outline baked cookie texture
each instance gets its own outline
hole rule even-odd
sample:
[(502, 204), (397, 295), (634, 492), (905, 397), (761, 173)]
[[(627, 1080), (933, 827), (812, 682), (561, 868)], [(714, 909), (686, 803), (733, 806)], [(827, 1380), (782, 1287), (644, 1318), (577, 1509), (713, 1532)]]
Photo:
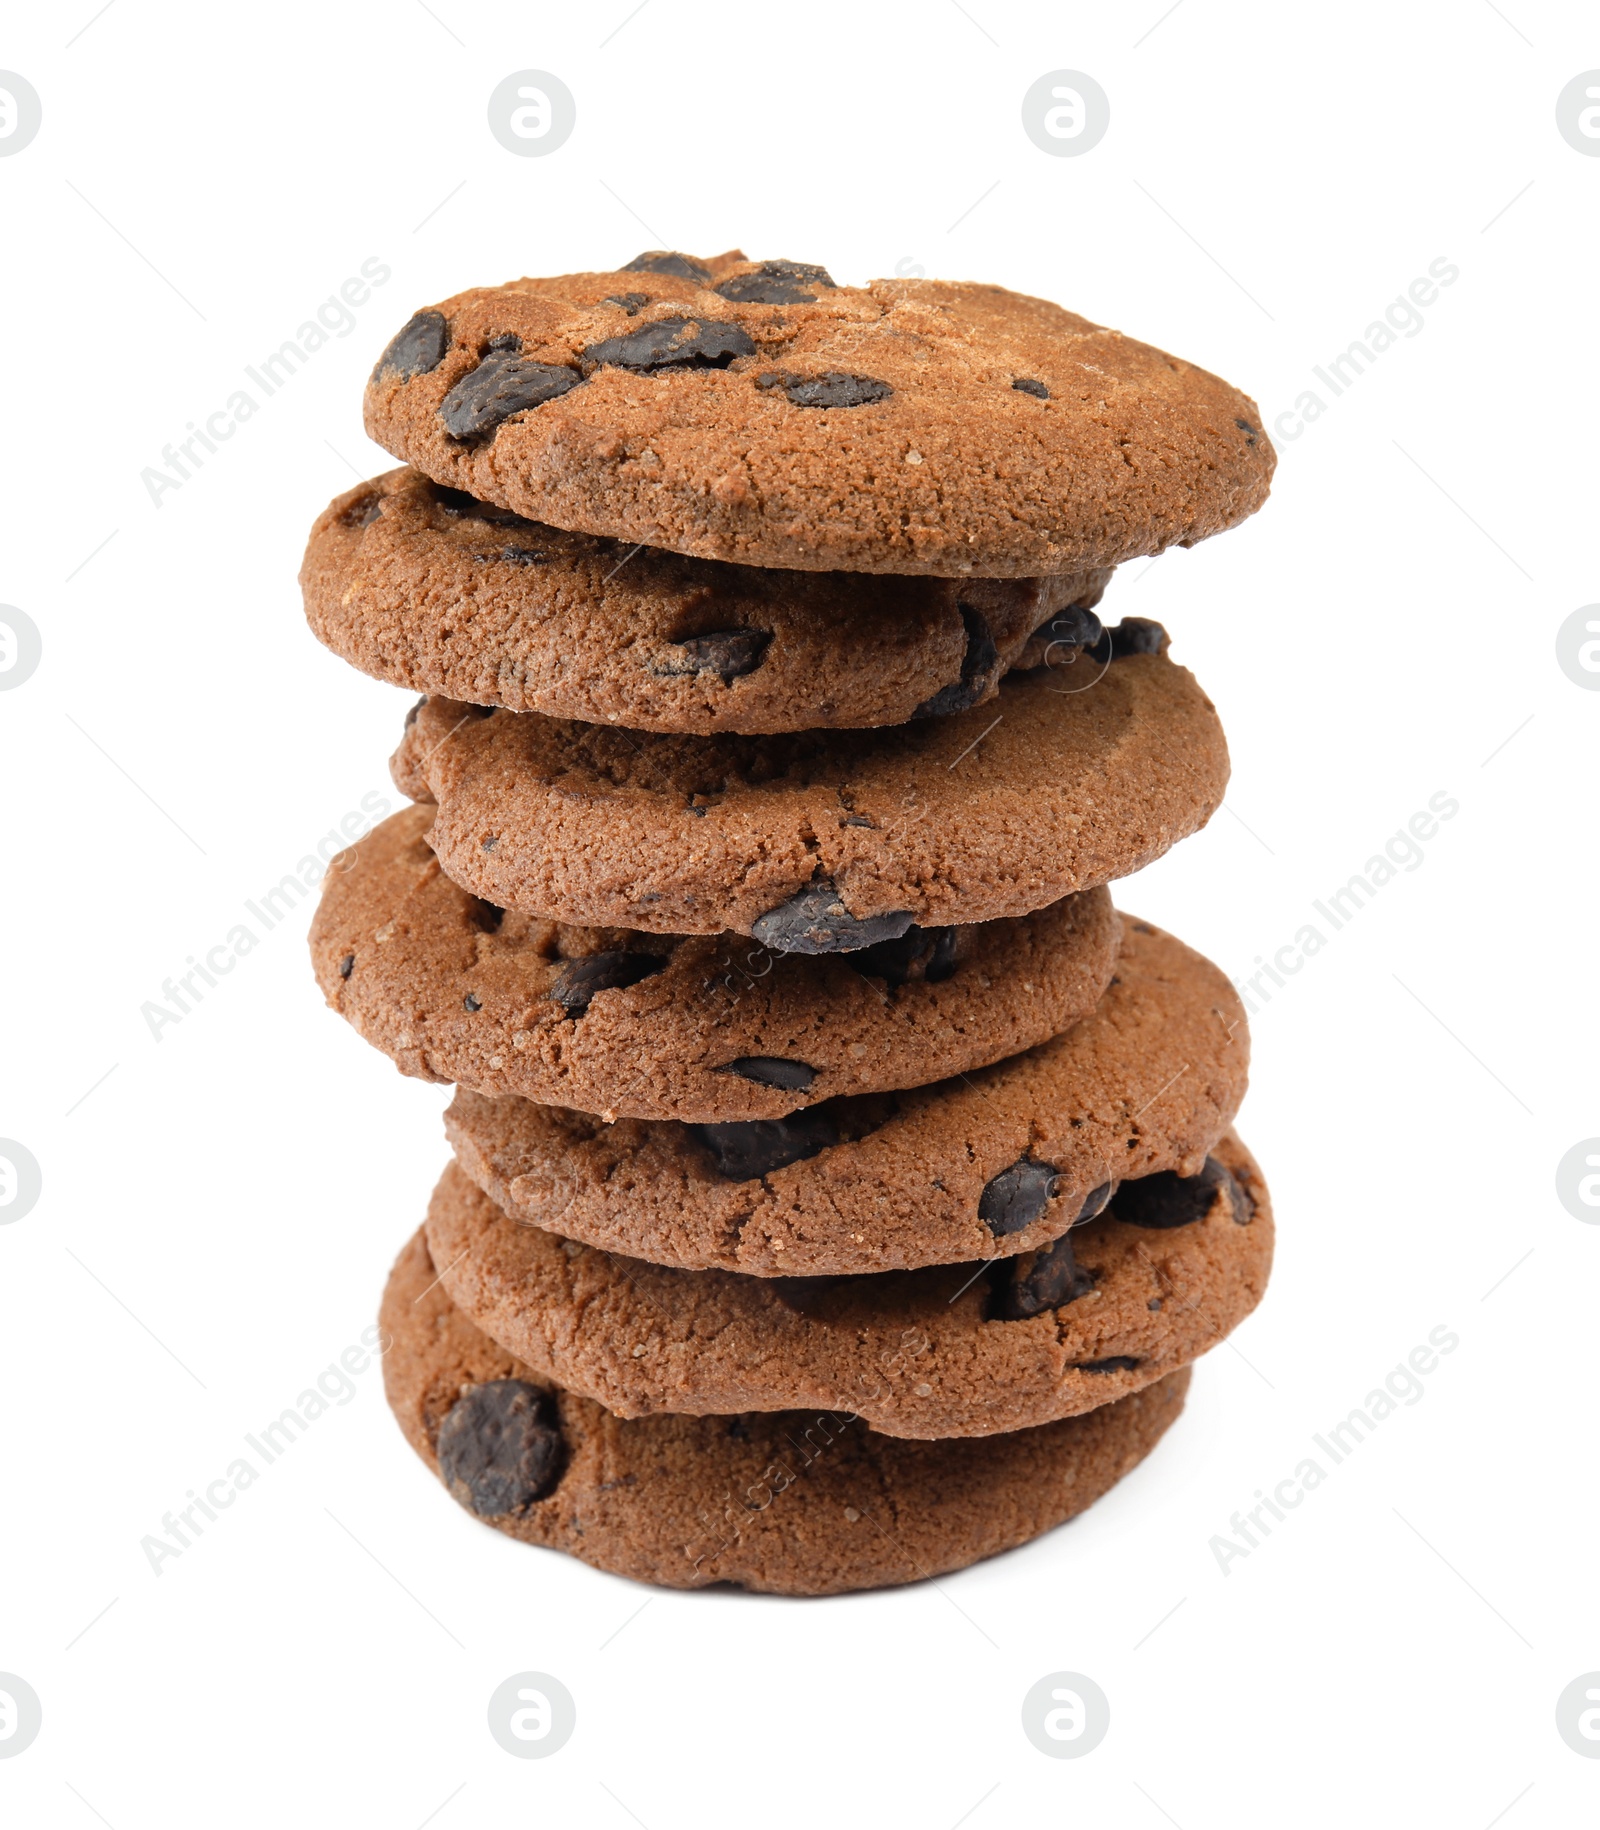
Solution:
[(1247, 1085), (1248, 1041), (1243, 1008), (1226, 976), (1195, 952), (1146, 923), (1128, 920), (1114, 978), (1092, 1016), (1031, 1051), (931, 1086), (832, 1101), (776, 1121), (691, 1126), (671, 1121), (603, 1121), (578, 1112), (459, 1090), (446, 1115), (446, 1132), (466, 1173), (514, 1218), (607, 1251), (688, 1269), (724, 1269), (764, 1276), (832, 1275), (974, 1262), (1037, 1250), (1101, 1207), (1118, 1183), (1168, 1170), (1194, 1175), (1231, 1125)]
[[(1036, 667), (1048, 640), (1034, 633), (1067, 610), (1077, 610), (1072, 637), (1094, 639), (1109, 567), (1028, 579), (966, 579), (781, 571), (702, 560), (535, 523), (401, 468), (340, 494), (313, 525), (300, 578), (307, 618), (318, 639), (362, 671), (405, 688), (466, 702), (651, 731), (755, 733), (896, 724), (989, 701), (1001, 676), (1027, 649)], [(1057, 640), (1053, 661), (1062, 662), (1081, 642)]]
[(1011, 918), (1136, 871), (1206, 823), (1221, 801), (1228, 775), (1228, 754), (1215, 710), (1190, 673), (1159, 652), (1130, 652), (1110, 661), (1088, 687), (1062, 686), (1057, 668), (1006, 676), (993, 703), (887, 730), (707, 737), (655, 735), (427, 698), (415, 709), (390, 767), (402, 794), (438, 805), (429, 840), (450, 878), (490, 903), (570, 922), (678, 934), (746, 933), (779, 950), (843, 951), (899, 936), (906, 928)]
[(1108, 566), (1197, 541), (1241, 522), (1266, 500), (1275, 460), (1254, 403), (1215, 375), (1045, 301), (986, 285), (910, 278), (840, 288), (819, 265), (749, 261), (733, 252), (710, 260), (516, 281), (467, 291), (414, 314), (381, 357), (366, 388), (365, 426), (376, 442), (432, 478), (537, 521), (704, 558), (777, 568), (944, 576), (1034, 577)]
[(855, 1413), (884, 1435), (932, 1439), (1011, 1432), (1087, 1411), (1162, 1379), (1220, 1343), (1260, 1301), (1272, 1260), (1272, 1218), (1260, 1169), (1231, 1134), (1216, 1145), (1199, 1200), (1177, 1185), (1164, 1201), (1149, 1183), (1125, 1182), (1101, 1214), (1024, 1259), (834, 1279), (765, 1279), (718, 1271), (685, 1272), (621, 1257), (513, 1221), (452, 1164), (434, 1192), (425, 1229), (430, 1254), (452, 1303), (480, 1329), (541, 1375), (622, 1417), (821, 1408)]
[(1082, 1512), (1148, 1455), (1182, 1409), (1188, 1369), (1083, 1415), (1004, 1434), (926, 1443), (886, 1437), (843, 1413), (806, 1411), (714, 1416), (666, 1414), (625, 1421), (589, 1399), (562, 1391), (491, 1340), (452, 1305), (419, 1232), (393, 1267), (380, 1312), (387, 1398), (410, 1445), (465, 1509), (502, 1532), (639, 1581), (686, 1590), (721, 1583), (778, 1595), (822, 1595), (927, 1580), (1025, 1543)]
[(689, 937), (569, 926), (486, 904), (447, 878), (426, 839), (433, 809), (412, 806), (391, 817), (335, 862), (310, 931), (313, 966), (327, 1000), (407, 1075), (604, 1115), (703, 1122), (774, 1119), (840, 1095), (910, 1087), (979, 1068), (1047, 1041), (1093, 1011), (1115, 967), (1121, 925), (1105, 889), (1082, 892), (1029, 915), (962, 928), (915, 929), (876, 948), (832, 957), (779, 953), (736, 935)]

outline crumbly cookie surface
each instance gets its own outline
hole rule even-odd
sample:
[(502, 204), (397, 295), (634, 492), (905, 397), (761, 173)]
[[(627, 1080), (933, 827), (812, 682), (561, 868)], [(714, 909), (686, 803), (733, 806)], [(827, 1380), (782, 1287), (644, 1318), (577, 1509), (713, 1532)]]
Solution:
[(1046, 1041), (1092, 1011), (1113, 972), (1121, 926), (1105, 889), (1083, 892), (1027, 916), (959, 928), (916, 930), (875, 949), (827, 957), (773, 952), (742, 936), (683, 937), (567, 926), (487, 905), (444, 875), (426, 837), (432, 809), (412, 806), (394, 815), (338, 859), (326, 878), (310, 936), (314, 969), (327, 1001), (408, 1075), (603, 1115), (697, 1121), (774, 1119), (835, 1096), (919, 1085), (978, 1068)]
[(462, 1506), (487, 1524), (526, 1543), (563, 1550), (597, 1567), (641, 1581), (687, 1590), (721, 1583), (776, 1594), (821, 1595), (905, 1583), (951, 1572), (1035, 1538), (1087, 1508), (1143, 1459), (1177, 1418), (1188, 1388), (1187, 1369), (1085, 1415), (999, 1436), (921, 1443), (881, 1435), (835, 1411), (619, 1419), (591, 1400), (562, 1392), (488, 1338), (450, 1303), (419, 1231), (393, 1268), (381, 1309), (386, 1394), (406, 1439)]
[(1062, 1035), (1022, 1055), (928, 1087), (831, 1101), (780, 1120), (700, 1126), (624, 1119), (612, 1124), (559, 1108), (459, 1091), (446, 1115), (446, 1131), (464, 1170), (512, 1217), (608, 1251), (690, 1269), (727, 1269), (765, 1276), (846, 1274), (1003, 1258), (1044, 1247), (1105, 1200), (1116, 1184), (1166, 1170), (1195, 1174), (1233, 1120), (1246, 1088), (1249, 1049), (1243, 1009), (1227, 977), (1203, 957), (1150, 925), (1127, 916), (1114, 979), (1095, 1011)]
[(750, 262), (732, 255), (665, 268), (533, 278), (467, 291), (415, 314), (381, 357), (365, 392), (365, 426), (376, 441), (429, 476), (538, 521), (702, 557), (772, 567), (954, 576), (1037, 576), (1104, 566), (1196, 541), (1241, 522), (1265, 501), (1275, 460), (1254, 402), (1212, 374), (1045, 301), (986, 285), (910, 279), (839, 288), (819, 266)]
[(1155, 1382), (1219, 1344), (1254, 1308), (1264, 1292), (1272, 1258), (1272, 1215), (1258, 1166), (1231, 1133), (1211, 1152), (1198, 1196), (1174, 1175), (1123, 1184), (1104, 1213), (1024, 1258), (841, 1279), (765, 1279), (718, 1271), (685, 1272), (611, 1254), (513, 1221), (452, 1164), (435, 1191), (424, 1230), (451, 1300), (474, 1324), (539, 1373), (625, 1417), (820, 1408), (855, 1412), (882, 1434), (929, 1439), (994, 1434), (1076, 1415)]
[(891, 725), (984, 702), (1022, 651), (1041, 652), (1033, 632), (1069, 607), (1091, 610), (1111, 576), (1107, 568), (1036, 579), (964, 580), (782, 571), (706, 561), (534, 523), (402, 468), (342, 493), (315, 522), (300, 575), (307, 618), (318, 639), (362, 671), (400, 686), (468, 702), (655, 732), (755, 732)]
[(1007, 675), (993, 703), (887, 730), (702, 737), (649, 734), (427, 699), (414, 711), (391, 765), (397, 786), (412, 799), (438, 804), (430, 840), (447, 874), (487, 902), (577, 923), (671, 933), (746, 933), (779, 950), (842, 951), (894, 937), (910, 925), (966, 924), (1022, 914), (1135, 871), (1205, 824), (1223, 797), (1229, 761), (1217, 713), (1190, 673), (1159, 652), (1128, 652), (1075, 685), (1078, 668)]

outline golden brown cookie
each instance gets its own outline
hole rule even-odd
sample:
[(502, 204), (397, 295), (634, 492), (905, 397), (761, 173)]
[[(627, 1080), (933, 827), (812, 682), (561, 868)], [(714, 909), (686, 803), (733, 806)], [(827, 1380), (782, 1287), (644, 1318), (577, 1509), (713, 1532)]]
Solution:
[(561, 926), (514, 910), (496, 913), (444, 875), (425, 837), (433, 809), (413, 806), (391, 817), (340, 858), (327, 877), (310, 935), (314, 968), (328, 1002), (409, 1075), (606, 1115), (703, 1121), (777, 1118), (838, 1095), (912, 1086), (981, 1067), (1057, 1035), (1094, 1008), (1113, 970), (1121, 926), (1105, 889), (1083, 892), (1031, 915), (964, 928), (918, 929), (866, 951), (828, 957), (773, 953), (740, 936), (682, 937)]
[(315, 522), (301, 572), (306, 615), (318, 639), (364, 672), (398, 685), (467, 702), (654, 731), (753, 732), (888, 725), (984, 702), (1024, 648), (1039, 657), (1050, 639), (1033, 633), (1071, 609), (1071, 641), (1056, 641), (1054, 661), (1095, 640), (1107, 569), (1035, 579), (953, 580), (770, 570), (695, 559), (534, 523), (401, 468), (341, 494)]
[(1059, 1038), (991, 1067), (911, 1091), (838, 1099), (781, 1120), (702, 1125), (625, 1119), (611, 1125), (578, 1112), (459, 1091), (446, 1116), (446, 1130), (465, 1171), (513, 1217), (603, 1249), (689, 1269), (719, 1268), (763, 1276), (848, 1274), (1005, 1257), (1041, 1248), (1102, 1206), (1117, 1183), (1167, 1170), (1195, 1174), (1233, 1120), (1246, 1086), (1249, 1050), (1242, 1006), (1228, 979), (1210, 962), (1148, 924), (1126, 918), (1116, 973), (1097, 1010)]
[(819, 1408), (855, 1412), (882, 1434), (927, 1439), (984, 1435), (1030, 1427), (1093, 1409), (1171, 1374), (1221, 1342), (1260, 1302), (1270, 1270), (1274, 1234), (1265, 1185), (1253, 1160), (1232, 1134), (1220, 1141), (1197, 1177), (1168, 1173), (1122, 1184), (1103, 1213), (1023, 1258), (833, 1279), (757, 1278), (730, 1272), (677, 1270), (619, 1256), (513, 1221), (452, 1163), (434, 1192), (424, 1233), (445, 1289), (460, 1312), (538, 1374), (625, 1417)]
[(805, 1412), (620, 1420), (591, 1400), (560, 1391), (482, 1334), (449, 1301), (419, 1232), (394, 1266), (380, 1312), (387, 1398), (411, 1447), (465, 1509), (512, 1538), (559, 1550), (631, 1579), (682, 1589), (725, 1583), (772, 1594), (819, 1595), (911, 1582), (947, 1573), (1035, 1538), (1088, 1507), (1149, 1453), (1183, 1408), (1188, 1370), (1084, 1415), (1005, 1435), (918, 1443), (881, 1436), (844, 1414)]
[(383, 353), (366, 389), (365, 424), (373, 439), (429, 476), (535, 520), (711, 559), (814, 571), (1029, 577), (1108, 566), (1198, 540), (1241, 522), (1265, 501), (1275, 461), (1254, 403), (1214, 375), (1047, 302), (986, 285), (910, 279), (839, 288), (818, 265), (749, 261), (732, 254), (707, 262), (647, 257), (625, 269), (478, 287), (414, 314)]
[(968, 924), (1024, 914), (1139, 869), (1204, 824), (1221, 801), (1229, 767), (1216, 710), (1190, 674), (1160, 652), (1123, 653), (1083, 690), (1069, 684), (1078, 668), (1007, 675), (994, 702), (889, 730), (702, 737), (638, 733), (428, 698), (413, 713), (391, 767), (403, 794), (439, 805), (429, 839), (450, 877), (490, 903), (577, 924), (683, 934), (738, 932), (782, 951), (846, 951), (902, 935), (910, 925)]

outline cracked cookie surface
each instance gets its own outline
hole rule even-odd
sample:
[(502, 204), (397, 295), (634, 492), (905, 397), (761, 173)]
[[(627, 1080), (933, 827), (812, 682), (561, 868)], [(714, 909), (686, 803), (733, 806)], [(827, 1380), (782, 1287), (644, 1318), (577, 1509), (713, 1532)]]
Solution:
[(676, 265), (519, 280), (470, 290), (417, 313), (381, 357), (365, 392), (365, 424), (373, 439), (429, 476), (537, 521), (693, 555), (771, 567), (953, 576), (1037, 576), (1109, 565), (1196, 541), (1241, 522), (1266, 500), (1275, 458), (1253, 401), (1210, 373), (1047, 302), (992, 286), (913, 278), (839, 287), (817, 266), (803, 283), (772, 277), (797, 262), (750, 262), (735, 252), (709, 260), (675, 256)]

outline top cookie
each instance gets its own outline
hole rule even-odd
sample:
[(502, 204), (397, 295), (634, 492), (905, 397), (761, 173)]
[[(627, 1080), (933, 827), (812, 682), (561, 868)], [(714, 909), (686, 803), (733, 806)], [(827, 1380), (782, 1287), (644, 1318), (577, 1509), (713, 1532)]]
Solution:
[(881, 279), (864, 288), (835, 286), (823, 267), (787, 261), (750, 262), (735, 252), (709, 260), (643, 254), (625, 268), (472, 289), (414, 315), (386, 348), (366, 388), (365, 423), (371, 437), (436, 480), (549, 524), (702, 557), (780, 568), (958, 576), (1026, 577), (1105, 566), (1193, 542), (1237, 524), (1265, 501), (1275, 460), (1253, 402), (1213, 375), (1046, 302), (985, 284)]

